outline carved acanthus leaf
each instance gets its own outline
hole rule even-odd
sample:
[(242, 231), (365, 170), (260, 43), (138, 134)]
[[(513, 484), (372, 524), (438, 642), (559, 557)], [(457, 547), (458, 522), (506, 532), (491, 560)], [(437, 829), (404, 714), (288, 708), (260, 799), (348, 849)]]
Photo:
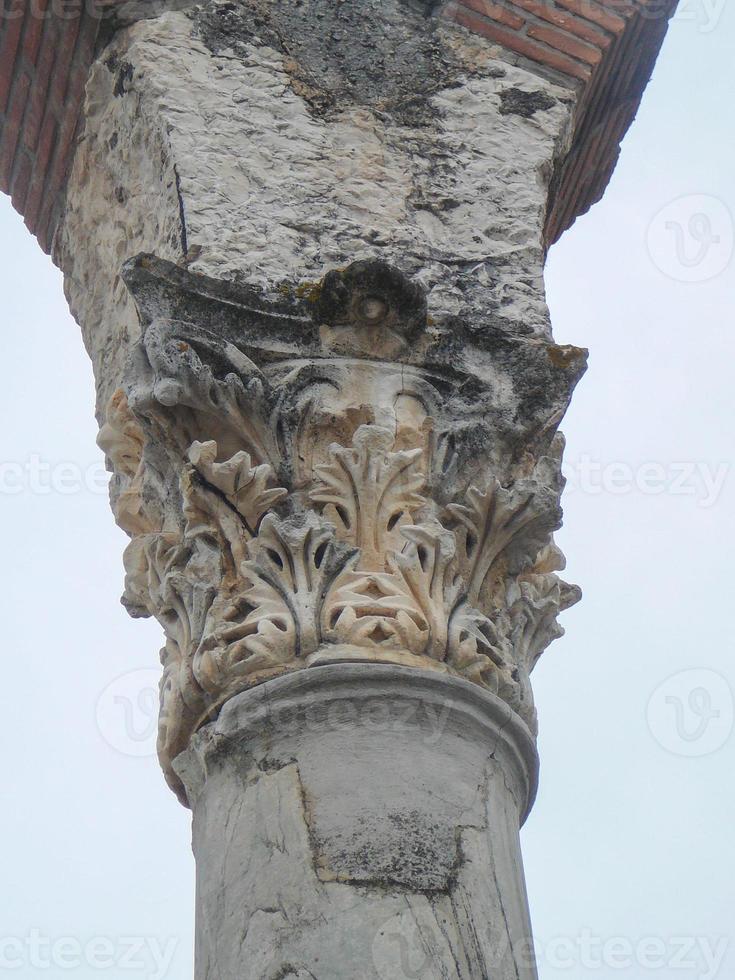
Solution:
[(404, 526), (411, 523), (414, 514), (426, 504), (426, 499), (419, 491), (424, 487), (425, 477), (420, 468), (422, 449), (393, 452), (394, 432), (377, 425), (361, 425), (354, 436), (352, 449), (333, 444), (330, 448), (331, 462), (315, 467), (320, 483), (309, 493), (313, 502), (324, 505), (324, 514), (336, 526), (339, 537), (361, 550), (361, 567), (365, 569), (384, 569), (388, 552), (402, 548), (401, 530)]
[(505, 488), (496, 480), (492, 480), (484, 491), (472, 485), (468, 490), (465, 504), (450, 504), (446, 510), (458, 525), (459, 563), (462, 575), (467, 583), (468, 598), (473, 605), (481, 600), (486, 584), (492, 585), (492, 576), (499, 562), (503, 558), (504, 571), (515, 575), (534, 563), (539, 553), (548, 545), (552, 532), (560, 522), (560, 510), (555, 495), (532, 481), (522, 481), (510, 488)]
[(246, 450), (259, 461), (277, 465), (279, 456), (270, 422), (272, 408), (268, 383), (261, 371), (244, 353), (231, 343), (224, 343), (206, 330), (192, 328), (176, 321), (161, 320), (149, 325), (144, 338), (144, 348), (139, 352), (140, 378), (129, 389), (130, 404), (135, 411), (154, 420), (165, 429), (167, 441), (185, 453), (193, 443), (216, 432), (219, 448), (225, 454)]
[(242, 572), (247, 584), (241, 596), (225, 613), (225, 621), (210, 638), (198, 657), (198, 670), (211, 675), (234, 670), (241, 675), (306, 657), (317, 650), (323, 641), (323, 610), (333, 582), (350, 561), (355, 552), (335, 540), (334, 528), (311, 511), (283, 520), (270, 513), (263, 519), (258, 536), (248, 545), (249, 559), (243, 563)]
[(463, 596), (464, 584), (457, 573), (455, 536), (435, 521), (419, 526), (407, 526), (400, 529), (406, 543), (403, 552), (387, 556), (388, 571), (381, 573), (349, 572), (341, 578), (334, 592), (331, 609), (332, 634), (338, 641), (360, 646), (374, 644), (402, 649), (440, 661), (451, 660), (455, 655), (465, 668), (476, 661), (478, 648), (486, 652), (480, 655), (484, 664), (489, 653), (493, 653), (496, 639), (493, 625), (487, 618), (469, 606)]
[(524, 666), (530, 672), (541, 654), (552, 641), (563, 635), (563, 630), (556, 621), (560, 606), (560, 581), (555, 575), (531, 576), (525, 580), (512, 582), (508, 589), (509, 614), (512, 626), (510, 639), (515, 655)]
[[(531, 572), (511, 580), (507, 586), (506, 603), (511, 624), (510, 641), (516, 660), (524, 666), (526, 672), (530, 674), (544, 650), (555, 640), (564, 635), (564, 631), (557, 621), (559, 612), (569, 608), (581, 599), (581, 590), (576, 586), (568, 584), (547, 568), (552, 567), (552, 562), (545, 564), (542, 560)], [(552, 546), (550, 553), (561, 554)]]
[(221, 581), (231, 588), (239, 577), (239, 568), (247, 555), (247, 544), (252, 535), (240, 516), (232, 507), (229, 502), (202, 480), (193, 466), (183, 466), (180, 477), (180, 488), (185, 525), (184, 538), (191, 543), (200, 539), (204, 542), (215, 542), (219, 548), (222, 561)]
[(117, 474), (132, 479), (139, 470), (144, 447), (145, 437), (140, 425), (131, 412), (124, 392), (119, 388), (112, 396), (107, 406), (106, 419), (97, 437), (97, 444), (109, 458)]
[(255, 533), (264, 514), (287, 496), (289, 492), (284, 488), (267, 487), (274, 479), (273, 468), (268, 464), (252, 465), (251, 456), (243, 450), (225, 462), (217, 462), (217, 444), (214, 440), (204, 443), (194, 442), (188, 453), (189, 459), (203, 479), (222, 493), (233, 508), (244, 520), (251, 534)]
[(112, 486), (113, 507), (118, 525), (130, 535), (151, 533), (155, 528), (155, 523), (144, 507), (142, 492), (144, 472), (143, 465), (143, 455), (145, 436), (140, 424), (131, 412), (125, 393), (118, 389), (108, 402), (106, 420), (97, 437), (97, 443), (112, 464), (118, 486)]

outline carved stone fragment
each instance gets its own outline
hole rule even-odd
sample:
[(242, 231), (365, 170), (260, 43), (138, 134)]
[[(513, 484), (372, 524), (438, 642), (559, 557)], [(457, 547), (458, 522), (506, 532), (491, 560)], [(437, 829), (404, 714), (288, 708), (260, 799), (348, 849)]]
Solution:
[(584, 352), (534, 337), (510, 336), (491, 323), (482, 327), (429, 317), (424, 291), (381, 261), (362, 261), (293, 292), (286, 287), (277, 297), (195, 276), (153, 257), (141, 257), (127, 266), (126, 279), (139, 307), (143, 335), (128, 365), (124, 387), (113, 396), (100, 440), (115, 472), (112, 497), (119, 524), (133, 537), (125, 556), (125, 603), (134, 615), (155, 615), (166, 632), (159, 746), (162, 763), (174, 788), (181, 788), (170, 764), (196, 731), (232, 696), (267, 679), (308, 666), (344, 661), (377, 661), (439, 670), (467, 678), (500, 695), (534, 730), (536, 721), (528, 675), (547, 644), (562, 633), (555, 617), (579, 596), (554, 574), (565, 564), (551, 537), (560, 523), (562, 438), (555, 432), (584, 366)]

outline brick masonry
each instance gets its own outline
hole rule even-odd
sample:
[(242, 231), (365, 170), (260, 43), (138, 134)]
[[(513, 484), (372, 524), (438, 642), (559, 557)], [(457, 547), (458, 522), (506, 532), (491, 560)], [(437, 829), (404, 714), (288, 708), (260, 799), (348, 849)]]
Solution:
[[(674, 5), (672, 0), (650, 0), (646, 3), (612, 0), (454, 0), (436, 5), (435, 13), (496, 44), (499, 55), (583, 89), (572, 147), (556, 171), (545, 233), (547, 244), (551, 244), (602, 195), (617, 160), (620, 143), (636, 113), (664, 37)], [(0, 188), (8, 194), (45, 251), (50, 251), (63, 203), (64, 190), (79, 130), (84, 86), (106, 15), (121, 0), (80, 0), (60, 6), (53, 0), (3, 0), (0, 13)]]
[(520, 64), (539, 68), (583, 89), (578, 108), (574, 136), (570, 150), (556, 170), (545, 229), (547, 245), (554, 243), (579, 215), (584, 213), (601, 197), (618, 160), (620, 144), (637, 111), (663, 41), (675, 3), (665, 0), (634, 3), (627, 0), (502, 0), (452, 0), (441, 7), (441, 15), (496, 44)]

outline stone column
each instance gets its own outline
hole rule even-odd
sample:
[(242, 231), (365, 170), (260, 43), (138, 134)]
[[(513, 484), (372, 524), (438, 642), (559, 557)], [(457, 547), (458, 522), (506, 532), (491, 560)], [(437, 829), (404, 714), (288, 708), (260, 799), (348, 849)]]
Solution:
[(116, 18), (99, 33), (74, 157), (54, 233), (54, 254), (95, 366), (102, 445), (113, 471), (112, 504), (118, 523), (129, 534), (124, 601), (132, 616), (155, 616), (165, 631), (159, 749), (166, 780), (193, 814), (198, 886), (197, 980), (369, 980), (404, 977), (529, 980), (536, 976), (517, 833), (534, 796), (536, 716), (529, 677), (538, 657), (561, 632), (556, 616), (580, 597), (558, 574), (565, 563), (552, 538), (561, 521), (561, 420), (586, 363), (584, 350), (554, 344), (542, 284), (546, 246), (602, 189), (661, 37), (631, 5), (621, 16), (593, 3), (577, 17), (550, 4), (545, 19), (480, 0), (432, 4), (409, 0), (301, 0), (177, 3), (115, 4)]
[(155, 614), (166, 630), (159, 753), (171, 785), (193, 809), (199, 904), (197, 977), (279, 976), (400, 977), (417, 960), (421, 976), (535, 977), (518, 844), (518, 826), (530, 804), (536, 769), (530, 671), (545, 645), (559, 633), (555, 615), (578, 597), (554, 572), (564, 564), (551, 539), (560, 519), (560, 442), (555, 430), (585, 357), (546, 338), (479, 330), (453, 317), (446, 326), (428, 312), (425, 289), (382, 259), (361, 259), (313, 283), (272, 293), (220, 283), (147, 255), (125, 266), (125, 283), (138, 302), (142, 331), (99, 438), (118, 474), (114, 498), (118, 521), (133, 537), (126, 554), (126, 602), (133, 615)]
[[(495, 60), (462, 31), (422, 19), (400, 3), (354, 6), (342, 30), (332, 3), (267, 9), (208, 5), (196, 14), (171, 13), (120, 32), (94, 67), (87, 94), (87, 137), (79, 149), (60, 244), (70, 295), (87, 333), (106, 410), (100, 441), (115, 469), (113, 503), (119, 524), (131, 534), (124, 601), (133, 615), (155, 615), (165, 629), (159, 751), (168, 782), (195, 813), (198, 980), (448, 977), (529, 980), (536, 976), (518, 838), (536, 783), (535, 714), (528, 674), (578, 592), (556, 577), (564, 563), (551, 538), (560, 521), (560, 421), (585, 362), (584, 352), (553, 344), (543, 292), (541, 240), (547, 173), (570, 121), (573, 97), (561, 86)], [(127, 241), (122, 255), (109, 199), (120, 201)], [(123, 265), (121, 284), (104, 282), (126, 254), (146, 249)], [(95, 227), (96, 248), (80, 253), (78, 237)], [(529, 110), (503, 113), (509, 90)]]
[(481, 978), (536, 978), (517, 827), (531, 805), (537, 768), (533, 737), (505, 703), (478, 686), (436, 671), (366, 663), (320, 666), (269, 681), (228, 700), (216, 723), (203, 727), (189, 750), (174, 763), (185, 782), (194, 813), (194, 850), (197, 861), (197, 977), (321, 978), (325, 980)]

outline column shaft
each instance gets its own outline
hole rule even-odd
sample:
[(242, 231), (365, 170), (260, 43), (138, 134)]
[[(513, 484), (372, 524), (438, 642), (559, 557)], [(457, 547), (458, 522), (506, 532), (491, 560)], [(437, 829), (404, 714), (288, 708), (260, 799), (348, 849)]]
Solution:
[(501, 700), (469, 683), (437, 673), (390, 666), (345, 664), (314, 668), (275, 680), (229, 700), (217, 722), (200, 731), (176, 765), (192, 801), (197, 869), (197, 980), (276, 980), (410, 980), (533, 980), (536, 976), (518, 836), (519, 824), (530, 806), (538, 767), (531, 733)]

